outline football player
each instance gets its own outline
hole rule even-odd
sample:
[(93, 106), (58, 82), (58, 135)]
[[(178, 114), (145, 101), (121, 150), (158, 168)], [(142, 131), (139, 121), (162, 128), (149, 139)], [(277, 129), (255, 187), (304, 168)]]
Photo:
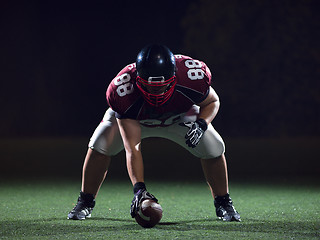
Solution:
[(148, 137), (159, 137), (169, 139), (178, 144), (200, 159), (204, 174), (213, 196), (217, 216), (224, 221), (240, 221), (240, 215), (235, 209), (229, 194), (226, 161), (224, 153), (226, 147), (221, 137), (211, 124), (219, 109), (219, 99), (217, 94), (211, 86), (211, 72), (204, 62), (182, 55), (175, 55), (164, 45), (152, 44), (143, 48), (139, 53), (135, 62), (122, 69), (109, 85), (106, 94), (106, 98), (109, 106), (102, 120), (91, 137), (83, 168), (82, 185), (77, 204), (68, 215), (68, 219), (82, 220), (89, 217), (95, 205), (95, 199), (102, 183), (106, 176), (111, 159), (115, 155), (124, 149), (126, 154), (127, 170), (132, 183), (134, 196), (131, 206), (131, 216), (135, 217), (141, 202), (147, 198), (158, 200), (151, 194), (147, 190), (144, 180), (143, 158), (141, 152), (141, 140)]

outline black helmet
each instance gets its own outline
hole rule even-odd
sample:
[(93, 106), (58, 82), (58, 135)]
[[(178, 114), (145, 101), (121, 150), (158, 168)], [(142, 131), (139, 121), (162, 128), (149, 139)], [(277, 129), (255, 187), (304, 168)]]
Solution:
[(166, 46), (162, 45), (153, 44), (145, 47), (141, 50), (137, 57), (136, 63), (137, 75), (137, 85), (139, 89), (142, 93), (147, 102), (154, 106), (159, 106), (165, 103), (170, 98), (173, 93), (176, 82), (175, 71), (176, 66), (175, 63), (175, 58), (173, 54)]

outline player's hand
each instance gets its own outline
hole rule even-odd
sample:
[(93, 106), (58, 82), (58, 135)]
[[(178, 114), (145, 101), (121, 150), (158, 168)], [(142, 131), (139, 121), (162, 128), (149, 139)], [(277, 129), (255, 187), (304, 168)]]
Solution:
[(181, 126), (184, 126), (189, 128), (189, 130), (186, 134), (185, 136), (186, 140), (186, 143), (188, 146), (193, 148), (196, 147), (203, 135), (207, 128), (207, 123), (202, 119), (198, 119), (198, 120), (194, 122), (190, 122), (180, 123)]
[(135, 194), (133, 199), (131, 205), (130, 213), (133, 219), (135, 217), (138, 211), (143, 200), (148, 199), (150, 199), (158, 203), (158, 200), (151, 194), (144, 189), (141, 189)]

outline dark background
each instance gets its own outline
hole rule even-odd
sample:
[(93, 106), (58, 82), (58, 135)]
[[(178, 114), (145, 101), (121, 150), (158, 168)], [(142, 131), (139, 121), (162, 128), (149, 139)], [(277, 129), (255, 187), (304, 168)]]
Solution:
[[(181, 53), (205, 61), (213, 73), (213, 86), (220, 97), (221, 108), (213, 124), (226, 141), (231, 173), (238, 176), (257, 175), (320, 175), (318, 154), (320, 130), (320, 4), (318, 0), (218, 1), (203, 0), (185, 1), (163, 0), (159, 1), (77, 1), (70, 2), (46, 1), (1, 1), (0, 12), (0, 47), (1, 113), (0, 124), (2, 175), (37, 174), (70, 175), (71, 164), (77, 177), (80, 173), (87, 142), (106, 110), (105, 91), (112, 78), (126, 65), (133, 62), (139, 50), (147, 44), (155, 42), (165, 44), (175, 53)], [(192, 157), (176, 150), (170, 143), (151, 139), (146, 145), (146, 159), (153, 158), (154, 166), (168, 164), (162, 159), (182, 159)], [(167, 155), (155, 155), (148, 152), (155, 145), (159, 149), (167, 149)], [(188, 172), (192, 165), (183, 170), (185, 176), (192, 176)], [(180, 167), (172, 167), (172, 173), (181, 172)]]

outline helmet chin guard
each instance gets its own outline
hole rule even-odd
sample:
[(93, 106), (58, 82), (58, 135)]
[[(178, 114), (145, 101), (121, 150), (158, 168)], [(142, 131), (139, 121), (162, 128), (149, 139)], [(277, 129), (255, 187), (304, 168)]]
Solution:
[[(151, 105), (155, 107), (158, 107), (162, 105), (168, 101), (172, 95), (173, 94), (176, 83), (176, 77), (174, 76), (166, 80), (165, 80), (163, 76), (159, 77), (150, 77), (146, 80), (138, 76), (137, 77), (137, 86), (142, 93), (145, 100)], [(163, 91), (164, 92), (154, 93), (147, 89), (158, 89), (160, 88), (164, 88)]]

